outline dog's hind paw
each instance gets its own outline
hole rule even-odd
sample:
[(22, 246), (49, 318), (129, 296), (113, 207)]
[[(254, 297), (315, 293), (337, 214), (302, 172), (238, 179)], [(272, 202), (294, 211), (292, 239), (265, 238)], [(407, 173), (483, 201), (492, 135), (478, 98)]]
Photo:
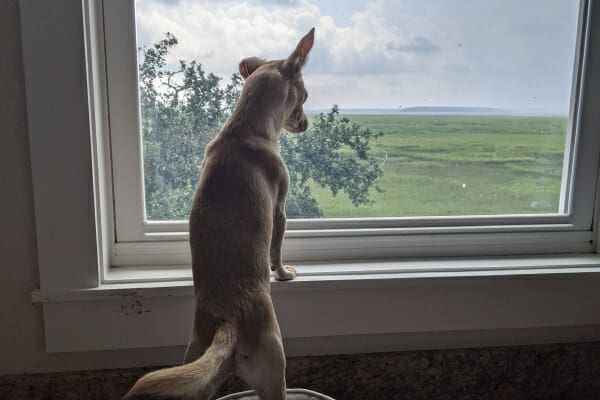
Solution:
[(280, 281), (284, 281), (291, 280), (295, 278), (297, 272), (295, 268), (290, 266), (282, 266), (274, 269), (275, 279)]

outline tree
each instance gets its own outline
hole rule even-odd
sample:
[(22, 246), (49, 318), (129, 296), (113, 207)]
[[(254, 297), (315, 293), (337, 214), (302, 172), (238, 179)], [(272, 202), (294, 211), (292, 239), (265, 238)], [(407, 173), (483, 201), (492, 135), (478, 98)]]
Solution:
[[(225, 88), (220, 85), (221, 78), (204, 70), (201, 64), (196, 61), (179, 61), (177, 68), (168, 68), (166, 60), (169, 52), (177, 43), (177, 39), (168, 32), (164, 39), (152, 46), (140, 48), (141, 63), (139, 67), (140, 102), (141, 106), (145, 178), (146, 212), (149, 219), (162, 220), (187, 218), (199, 175), (199, 169), (206, 144), (214, 137), (233, 110), (241, 91), (243, 80), (239, 74), (233, 74)], [(338, 107), (334, 105), (329, 113), (315, 116), (307, 133), (296, 135), (280, 135), (281, 152), (290, 173), (290, 187), (286, 207), (287, 217), (322, 217), (323, 213), (311, 191), (311, 183), (329, 188), (333, 196), (342, 191), (346, 192), (354, 205), (370, 203), (369, 193), (371, 189), (380, 190), (376, 185), (376, 180), (382, 175), (381, 162), (369, 152), (370, 141), (382, 135), (371, 131), (345, 118), (340, 117)]]
[(280, 135), (281, 153), (288, 167), (290, 175), (290, 190), (286, 204), (286, 214), (290, 217), (322, 217), (323, 214), (311, 192), (310, 182), (328, 188), (335, 197), (341, 190), (345, 191), (355, 206), (372, 203), (369, 197), (371, 187), (381, 190), (375, 183), (382, 174), (381, 161), (369, 153), (369, 144), (372, 139), (382, 136), (384, 133), (375, 133), (370, 130), (339, 116), (338, 106), (334, 105), (328, 114), (321, 113), (314, 118), (307, 133), (298, 135)]
[(190, 62), (180, 61), (177, 69), (167, 69), (166, 58), (170, 49), (177, 44), (177, 39), (167, 32), (165, 39), (151, 47), (140, 49), (142, 62), (139, 66), (139, 78), (143, 141), (146, 203), (146, 211), (149, 219), (187, 219), (199, 174), (199, 168), (206, 144), (214, 137), (230, 114), (238, 96), (242, 77), (233, 76), (229, 85), (222, 89), (219, 85), (221, 79), (212, 73), (206, 73), (200, 64), (195, 61)]

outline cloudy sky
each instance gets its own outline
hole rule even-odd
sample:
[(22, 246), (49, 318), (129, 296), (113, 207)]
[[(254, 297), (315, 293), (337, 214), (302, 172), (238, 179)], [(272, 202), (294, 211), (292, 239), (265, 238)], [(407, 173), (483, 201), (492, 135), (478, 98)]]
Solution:
[(347, 0), (343, 1), (309, 0), (136, 0), (138, 43), (147, 45), (158, 42), (168, 30), (180, 40), (170, 61), (197, 59), (208, 70), (226, 78), (236, 71), (241, 58), (252, 56), (274, 59), (286, 57), (300, 39), (312, 26), (316, 27), (316, 42), (304, 73), (306, 86), (310, 94), (306, 109), (328, 108), (335, 103), (344, 108), (391, 108), (417, 106), (483, 106), (534, 112), (568, 114), (579, 8), (578, 0)]

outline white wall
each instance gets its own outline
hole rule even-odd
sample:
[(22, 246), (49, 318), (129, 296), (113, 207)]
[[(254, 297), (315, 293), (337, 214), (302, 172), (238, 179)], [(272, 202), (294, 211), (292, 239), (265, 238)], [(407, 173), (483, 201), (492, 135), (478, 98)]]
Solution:
[[(0, 228), (0, 352), (0, 374), (122, 367), (178, 362), (184, 353), (182, 348), (124, 351), (53, 354), (47, 354), (44, 349), (43, 317), (40, 305), (32, 305), (31, 292), (39, 286), (31, 176), (25, 98), (18, 0), (1, 0), (0, 6)], [(54, 63), (59, 60), (47, 60)]]

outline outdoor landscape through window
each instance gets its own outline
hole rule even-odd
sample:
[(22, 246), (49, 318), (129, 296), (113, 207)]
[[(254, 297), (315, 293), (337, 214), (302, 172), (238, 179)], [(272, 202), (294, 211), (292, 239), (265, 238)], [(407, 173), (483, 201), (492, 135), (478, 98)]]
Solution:
[(312, 26), (316, 27), (316, 43), (303, 75), (310, 96), (305, 108), (312, 122), (307, 133), (299, 134), (281, 133), (281, 150), (292, 179), (286, 209), (288, 218), (349, 218), (559, 213), (571, 98), (579, 9), (579, 2), (559, 0), (461, 2), (408, 0), (338, 1), (312, 0), (259, 1), (136, 0), (136, 18), (146, 214), (148, 220), (186, 220), (199, 176), (204, 148), (230, 115), (243, 83), (236, 67), (243, 57), (283, 58)]

